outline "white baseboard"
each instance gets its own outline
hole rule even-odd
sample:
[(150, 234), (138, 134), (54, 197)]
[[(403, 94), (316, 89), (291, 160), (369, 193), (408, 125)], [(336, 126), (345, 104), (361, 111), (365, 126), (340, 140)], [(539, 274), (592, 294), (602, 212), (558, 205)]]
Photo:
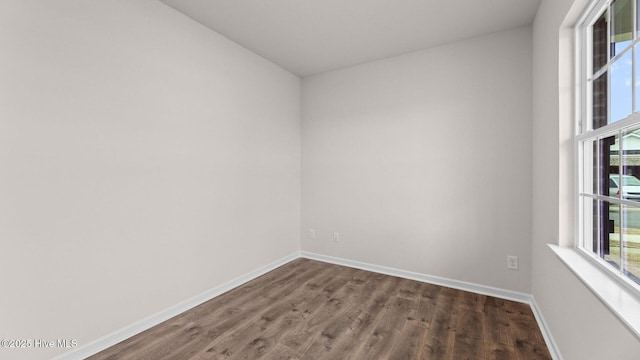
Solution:
[(551, 334), (547, 324), (533, 296), (532, 295), (529, 303), (532, 309), (534, 315), (544, 338), (546, 344), (551, 354), (553, 360), (563, 360), (559, 348)]
[(433, 284), (471, 292), (500, 298), (525, 303), (530, 303), (531, 294), (523, 293), (487, 286), (423, 274), (399, 269), (340, 258), (302, 251), (301, 256), (305, 258), (346, 266), (379, 273)]
[(533, 296), (529, 294), (476, 284), (455, 280), (434, 276), (388, 267), (324, 255), (315, 253), (302, 251), (301, 257), (350, 267), (418, 281), (448, 287), (503, 299), (515, 301), (528, 304), (531, 308), (542, 334), (551, 355), (554, 360), (562, 360), (559, 350), (537, 305)]
[(169, 308), (97, 340), (54, 358), (58, 360), (67, 360), (84, 359), (146, 330), (207, 301), (300, 257), (374, 272), (433, 284), (519, 302), (526, 303), (530, 305), (551, 355), (554, 360), (563, 360), (556, 344), (548, 329), (547, 325), (532, 295), (493, 287), (476, 284), (429, 275), (388, 267), (308, 252), (303, 251), (298, 253), (294, 253), (262, 267), (208, 291)]
[(203, 293), (131, 325), (116, 331), (104, 337), (68, 352), (53, 359), (62, 360), (69, 360), (82, 359), (95, 354), (144, 331), (192, 308), (260, 276), (274, 269), (300, 257), (300, 253), (296, 252), (257, 269), (237, 278)]

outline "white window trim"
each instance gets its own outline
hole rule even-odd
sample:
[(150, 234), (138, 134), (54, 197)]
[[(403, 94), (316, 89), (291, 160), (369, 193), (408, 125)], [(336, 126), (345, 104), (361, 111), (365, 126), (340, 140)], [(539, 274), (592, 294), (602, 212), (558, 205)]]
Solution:
[[(583, 119), (590, 114), (590, 97), (585, 85), (585, 74), (588, 66), (585, 46), (588, 41), (588, 29), (599, 17), (600, 12), (594, 12), (595, 9), (601, 9), (610, 4), (613, 0), (598, 0), (590, 3), (577, 23), (574, 33), (576, 46), (574, 56), (576, 87), (577, 93), (575, 97), (574, 168), (574, 180), (575, 192), (574, 247), (562, 247), (555, 245), (548, 245), (558, 257), (615, 316), (640, 340), (640, 292), (637, 285), (630, 280), (622, 276), (612, 267), (603, 260), (581, 247), (581, 237), (582, 229), (580, 215), (582, 210), (579, 192), (581, 188), (583, 165), (580, 153), (580, 144), (584, 140), (611, 133), (638, 124), (640, 113), (636, 113), (629, 117), (609, 125), (605, 129), (601, 128), (582, 133)], [(627, 200), (620, 199), (621, 204)], [(632, 102), (636, 100), (634, 95)], [(638, 15), (634, 13), (634, 18)]]

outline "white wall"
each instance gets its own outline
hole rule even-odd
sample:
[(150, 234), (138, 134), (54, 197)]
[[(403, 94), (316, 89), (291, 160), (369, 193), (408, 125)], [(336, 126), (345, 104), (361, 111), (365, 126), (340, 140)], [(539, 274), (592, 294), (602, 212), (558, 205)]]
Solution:
[[(531, 28), (524, 27), (310, 77), (303, 78), (303, 153), (301, 246), (303, 250), (516, 291), (530, 292), (531, 266), (531, 135)], [(520, 256), (520, 271), (506, 270), (507, 254)], [(340, 243), (331, 241), (334, 230), (340, 233)], [(317, 239), (309, 239), (309, 228), (315, 228)]]
[(587, 0), (543, 0), (534, 24), (533, 39), (533, 233), (533, 294), (565, 360), (637, 359), (640, 353), (640, 343), (615, 316), (600, 303), (597, 299), (555, 256), (545, 244), (551, 243), (571, 246), (573, 242), (573, 156), (572, 151), (573, 117), (572, 113), (573, 101), (573, 48), (571, 27)]
[[(0, 292), (0, 338), (77, 339), (82, 345), (299, 250), (300, 214), (300, 79), (185, 17), (157, 1), (7, 0), (0, 2), (0, 272), (3, 277)], [(66, 350), (0, 350), (0, 358), (46, 358)]]

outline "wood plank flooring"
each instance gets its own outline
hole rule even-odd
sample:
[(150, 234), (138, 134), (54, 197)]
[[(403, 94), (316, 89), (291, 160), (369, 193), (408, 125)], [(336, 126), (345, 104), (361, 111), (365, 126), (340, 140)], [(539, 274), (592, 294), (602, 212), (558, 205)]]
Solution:
[(192, 359), (368, 359), (525, 360), (551, 359), (529, 305), (424, 283), (306, 259), (297, 259), (264, 275), (93, 356), (88, 359)]

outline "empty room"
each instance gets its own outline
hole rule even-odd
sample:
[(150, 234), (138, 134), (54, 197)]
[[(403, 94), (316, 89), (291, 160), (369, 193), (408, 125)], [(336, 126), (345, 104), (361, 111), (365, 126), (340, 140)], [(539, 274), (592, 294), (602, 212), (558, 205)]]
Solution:
[(640, 360), (640, 0), (261, 0), (0, 0), (0, 312), (0, 359), (477, 359)]

